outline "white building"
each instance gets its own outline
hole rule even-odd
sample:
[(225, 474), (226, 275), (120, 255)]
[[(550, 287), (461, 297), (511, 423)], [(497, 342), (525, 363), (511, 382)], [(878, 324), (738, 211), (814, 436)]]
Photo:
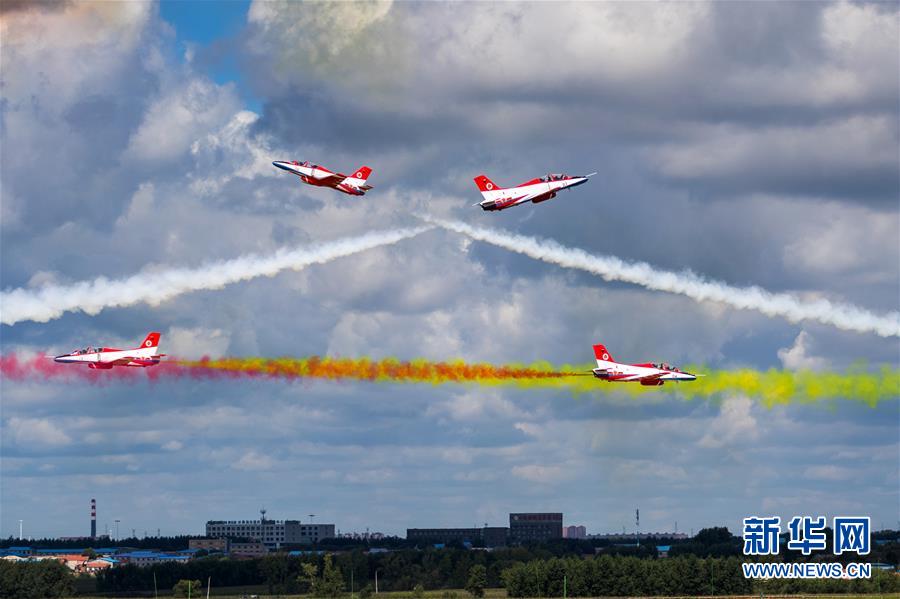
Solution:
[(261, 519), (254, 520), (208, 521), (206, 525), (206, 536), (210, 538), (251, 539), (262, 543), (271, 549), (277, 549), (284, 545), (316, 543), (321, 540), (335, 537), (335, 524), (302, 523), (298, 520), (272, 520), (265, 518), (265, 512), (261, 510)]

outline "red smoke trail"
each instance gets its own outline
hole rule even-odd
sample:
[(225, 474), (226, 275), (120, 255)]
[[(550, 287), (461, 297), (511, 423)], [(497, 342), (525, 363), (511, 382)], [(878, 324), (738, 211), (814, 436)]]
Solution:
[(265, 378), (287, 380), (310, 380), (314, 379), (413, 382), (437, 384), (470, 382), (491, 383), (511, 382), (523, 384), (550, 379), (560, 379), (573, 373), (556, 371), (543, 367), (509, 365), (469, 364), (461, 362), (433, 362), (422, 360), (407, 362), (391, 359), (377, 360), (321, 357), (264, 359), (260, 358), (240, 358), (204, 359), (197, 361), (167, 360), (156, 366), (144, 368), (115, 367), (108, 370), (89, 369), (86, 364), (60, 364), (43, 355), (21, 360), (14, 354), (0, 356), (0, 378), (14, 381), (37, 380), (78, 380), (99, 384), (112, 381), (160, 380), (186, 378), (201, 380), (211, 380), (249, 378)]

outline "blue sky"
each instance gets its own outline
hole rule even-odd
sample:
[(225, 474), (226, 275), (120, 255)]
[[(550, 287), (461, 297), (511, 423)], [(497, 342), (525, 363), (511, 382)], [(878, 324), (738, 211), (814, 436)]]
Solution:
[[(897, 310), (900, 279), (897, 142), (898, 69), (896, 6), (849, 3), (478, 3), (464, 12), (446, 3), (269, 3), (78, 3), (3, 9), (2, 26), (4, 88), (0, 206), (0, 284), (5, 292), (156, 272), (417, 224), (424, 213), (514, 232), (729, 283), (852, 304), (879, 314)], [(603, 385), (590, 395), (490, 387), (211, 381), (87, 384), (3, 380), (0, 404), (0, 535), (25, 531), (35, 536), (86, 534), (89, 499), (97, 497), (100, 527), (118, 518), (124, 530), (200, 533), (206, 519), (251, 518), (265, 505), (271, 517), (334, 522), (341, 531), (379, 530), (402, 535), (407, 527), (503, 525), (510, 511), (564, 511), (566, 524), (585, 524), (591, 533), (622, 530), (640, 507), (644, 531), (738, 525), (745, 515), (868, 514), (877, 525), (897, 526), (900, 404), (895, 397), (872, 407), (842, 400), (768, 408), (736, 392), (699, 402), (668, 393), (635, 398)], [(185, 357), (323, 355), (566, 363), (589, 362), (591, 343), (604, 342), (618, 358), (731, 367), (841, 370), (858, 361), (898, 366), (897, 339), (785, 319), (603, 280), (436, 230), (402, 242), (319, 265), (145, 304), (66, 314), (48, 321), (0, 325), (2, 354), (61, 353), (89, 343), (130, 347), (151, 330), (162, 331), (164, 352)], [(471, 177), (483, 172), (502, 185), (558, 171), (600, 173), (587, 184), (551, 202), (490, 214), (471, 207), (479, 198)], [(339, 171), (370, 164), (374, 189), (361, 199), (303, 186), (270, 165), (276, 159), (314, 160)], [(62, 164), (35, 176), (34, 165), (49, 160)]]

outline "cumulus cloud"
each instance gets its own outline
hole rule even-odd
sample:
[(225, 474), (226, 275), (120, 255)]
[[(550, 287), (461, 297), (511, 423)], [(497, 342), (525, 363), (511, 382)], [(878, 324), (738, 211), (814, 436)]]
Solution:
[(193, 357), (200, 356), (208, 356), (212, 358), (220, 357), (226, 354), (230, 340), (230, 332), (222, 329), (188, 328), (172, 327), (166, 336), (166, 351), (172, 355)]
[(71, 441), (71, 437), (61, 428), (49, 419), (45, 418), (14, 417), (8, 419), (4, 427), (9, 438), (14, 444), (29, 445), (33, 444), (42, 445), (47, 445), (56, 447), (68, 445)]
[(758, 421), (753, 413), (755, 404), (749, 398), (741, 396), (728, 397), (723, 401), (719, 415), (710, 423), (708, 430), (699, 441), (698, 446), (706, 448), (721, 448), (727, 446), (744, 444), (757, 440), (760, 434)]
[(828, 369), (831, 365), (827, 359), (810, 354), (810, 335), (805, 331), (801, 331), (796, 337), (792, 346), (787, 348), (782, 348), (778, 350), (777, 355), (784, 368), (790, 370), (808, 370), (819, 371)]
[(230, 119), (239, 109), (236, 98), (211, 82), (197, 79), (188, 79), (176, 88), (154, 99), (144, 114), (143, 120), (131, 136), (125, 154), (125, 160), (157, 162), (180, 160), (195, 142), (211, 129)]

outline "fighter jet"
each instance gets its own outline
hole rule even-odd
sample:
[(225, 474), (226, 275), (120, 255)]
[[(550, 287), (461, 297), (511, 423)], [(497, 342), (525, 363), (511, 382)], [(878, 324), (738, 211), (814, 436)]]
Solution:
[(275, 161), (271, 163), (276, 167), (299, 176), (302, 181), (313, 186), (329, 187), (350, 195), (361, 196), (374, 187), (366, 184), (366, 180), (370, 176), (372, 169), (366, 166), (362, 166), (352, 175), (346, 175), (332, 172), (326, 168), (306, 161), (302, 162), (292, 161)]
[(571, 176), (564, 174), (550, 174), (544, 177), (534, 179), (511, 188), (503, 188), (495, 184), (486, 176), (482, 174), (473, 179), (485, 200), (477, 204), (485, 211), (501, 210), (527, 202), (538, 203), (553, 199), (560, 190), (573, 188), (586, 182), (596, 172), (585, 176)]
[(160, 336), (160, 332), (150, 332), (138, 348), (125, 350), (103, 347), (88, 347), (63, 355), (53, 358), (55, 362), (64, 363), (86, 363), (90, 369), (111, 369), (115, 366), (140, 367), (145, 367), (157, 365), (165, 354), (158, 354)]
[(647, 363), (630, 365), (616, 362), (604, 345), (599, 344), (593, 346), (598, 367), (592, 370), (593, 375), (597, 378), (611, 382), (637, 382), (645, 386), (661, 386), (668, 381), (692, 381), (701, 376), (681, 371), (677, 368), (665, 363)]

